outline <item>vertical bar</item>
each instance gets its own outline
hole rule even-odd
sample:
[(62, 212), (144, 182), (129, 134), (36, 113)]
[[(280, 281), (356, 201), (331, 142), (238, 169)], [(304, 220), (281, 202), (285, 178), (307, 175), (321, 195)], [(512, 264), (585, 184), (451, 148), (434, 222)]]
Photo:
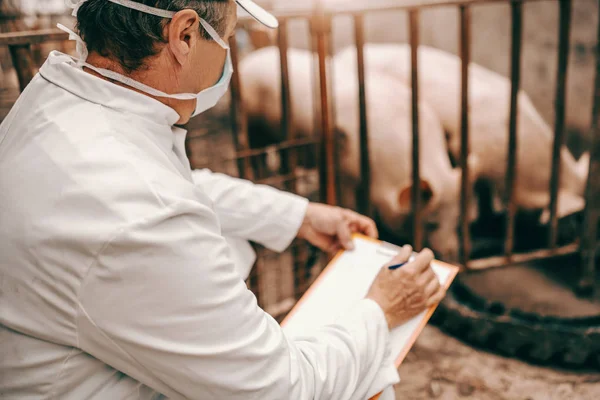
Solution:
[(413, 233), (413, 245), (415, 250), (420, 251), (423, 246), (423, 231), (421, 207), (420, 160), (419, 113), (419, 107), (418, 64), (419, 30), (419, 12), (416, 8), (409, 11), (409, 36), (411, 51), (411, 72), (412, 94), (412, 104), (411, 108), (412, 114), (412, 193)]
[[(234, 144), (236, 152), (248, 149), (249, 147), (247, 120), (243, 108), (241, 98), (241, 85), (238, 70), (238, 64), (239, 60), (237, 43), (235, 34), (229, 40), (233, 68), (235, 72), (232, 76), (231, 83), (231, 114), (233, 137)], [(242, 159), (238, 159), (237, 162), (238, 173), (240, 178), (251, 179), (252, 173), (250, 166), (250, 161), (247, 156)]]
[[(284, 17), (279, 20), (278, 39), (278, 45), (280, 56), (281, 86), (281, 128), (286, 141), (294, 138), (294, 133), (292, 129), (292, 113), (290, 95), (290, 87), (288, 61), (287, 21)], [(283, 174), (295, 173), (296, 159), (295, 148), (289, 148), (280, 152)], [(296, 193), (296, 179), (284, 182), (286, 190)]]
[[(320, 90), (319, 87), (319, 60), (317, 55), (318, 49), (318, 42), (317, 33), (314, 20), (316, 16), (312, 15), (309, 21), (311, 52), (313, 56), (312, 75), (312, 79), (311, 83), (312, 87), (313, 105), (313, 128), (315, 133), (315, 137), (322, 137), (321, 126)], [(317, 166), (321, 166), (321, 160), (319, 150), (312, 144), (310, 148), (316, 156)], [(304, 155), (306, 160), (308, 157), (308, 147), (305, 147)], [(321, 196), (324, 200), (324, 194), (320, 193)]]
[(370, 163), (368, 136), (367, 108), (366, 99), (365, 77), (364, 54), (364, 20), (363, 16), (355, 13), (354, 17), (355, 39), (357, 54), (358, 87), (360, 136), (359, 137), (359, 148), (360, 184), (358, 188), (357, 199), (357, 211), (364, 215), (371, 216), (372, 214), (370, 198), (370, 184), (371, 180)]
[(460, 229), (461, 233), (460, 254), (461, 263), (466, 266), (469, 259), (470, 251), (468, 209), (470, 197), (469, 188), (469, 175), (468, 166), (469, 144), (469, 115), (468, 106), (469, 80), (470, 44), (470, 9), (463, 5), (459, 7), (460, 19), (460, 46), (461, 68), (461, 145), (460, 164), (462, 172), (461, 175), (461, 205), (460, 210), (461, 220)]
[(511, 87), (510, 104), (509, 127), (508, 162), (507, 169), (505, 203), (507, 208), (506, 223), (506, 233), (504, 249), (506, 256), (510, 259), (512, 258), (514, 246), (514, 237), (516, 206), (514, 200), (514, 193), (516, 172), (517, 132), (518, 106), (518, 96), (520, 85), (521, 52), (522, 42), (522, 2), (511, 2), (512, 16), (512, 34), (511, 57)]
[(321, 194), (324, 195), (324, 202), (330, 205), (337, 205), (335, 180), (336, 176), (335, 169), (336, 165), (335, 158), (335, 142), (332, 128), (329, 95), (327, 60), (329, 53), (328, 49), (331, 18), (323, 13), (323, 11), (317, 11), (313, 20), (315, 26), (319, 67), (320, 110), (320, 115), (322, 138), (321, 136), (320, 183)]
[(329, 15), (327, 17), (326, 31), (328, 39), (327, 56), (326, 66), (328, 69), (327, 83), (329, 96), (328, 95), (333, 144), (333, 170), (332, 172), (336, 203), (338, 205), (341, 198), (341, 183), (337, 173), (340, 164), (339, 155), (339, 139), (335, 128), (337, 119), (336, 112), (336, 98), (334, 89), (335, 81), (335, 64), (333, 63), (334, 51), (333, 16)]
[(22, 92), (35, 75), (35, 68), (31, 52), (31, 47), (28, 43), (24, 45), (10, 45), (9, 48), (13, 65), (17, 74), (20, 90)]
[(592, 113), (590, 165), (586, 189), (586, 207), (584, 213), (584, 217), (583, 228), (581, 238), (581, 249), (582, 265), (581, 274), (578, 284), (579, 291), (589, 291), (594, 287), (595, 279), (595, 262), (597, 250), (598, 226), (600, 222), (600, 21), (597, 30), (596, 59), (596, 69), (594, 99)]
[(558, 58), (557, 81), (555, 100), (555, 132), (552, 162), (552, 172), (550, 186), (550, 220), (549, 247), (553, 249), (557, 247), (558, 225), (557, 213), (558, 199), (558, 193), (560, 185), (560, 156), (564, 140), (564, 133), (566, 101), (566, 87), (569, 47), (570, 26), (571, 4), (571, 0), (559, 0), (560, 21), (559, 26)]

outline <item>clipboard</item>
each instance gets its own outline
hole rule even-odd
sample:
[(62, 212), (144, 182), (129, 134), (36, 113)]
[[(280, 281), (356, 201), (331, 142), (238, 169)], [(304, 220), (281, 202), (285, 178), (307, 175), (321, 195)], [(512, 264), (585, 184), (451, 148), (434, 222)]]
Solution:
[[(292, 309), (280, 325), (289, 334), (301, 333), (308, 329), (316, 328), (331, 322), (333, 318), (351, 307), (353, 301), (357, 301), (364, 298), (371, 284), (381, 267), (388, 262), (400, 251), (400, 247), (389, 243), (373, 239), (356, 233), (353, 238), (356, 249), (352, 251), (340, 251), (329, 263), (320, 275)], [(393, 351), (398, 353), (395, 364), (399, 367), (438, 306), (434, 305), (417, 316), (391, 331), (390, 336)], [(431, 265), (440, 280), (441, 285), (448, 289), (458, 272), (460, 268), (449, 264), (434, 260)], [(379, 398), (379, 393), (370, 400), (375, 400)], [(331, 291), (335, 291), (336, 296), (331, 296)], [(343, 285), (338, 284), (343, 278)]]

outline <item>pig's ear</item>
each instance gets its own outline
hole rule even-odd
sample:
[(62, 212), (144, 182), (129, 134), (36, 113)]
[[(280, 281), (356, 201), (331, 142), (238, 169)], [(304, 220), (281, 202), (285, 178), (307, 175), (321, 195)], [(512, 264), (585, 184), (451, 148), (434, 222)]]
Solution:
[[(428, 181), (421, 179), (419, 183), (421, 199), (421, 206), (426, 207), (430, 203), (434, 196), (432, 188)], [(402, 209), (410, 209), (412, 205), (412, 184), (411, 184), (401, 189), (398, 199), (399, 204)]]

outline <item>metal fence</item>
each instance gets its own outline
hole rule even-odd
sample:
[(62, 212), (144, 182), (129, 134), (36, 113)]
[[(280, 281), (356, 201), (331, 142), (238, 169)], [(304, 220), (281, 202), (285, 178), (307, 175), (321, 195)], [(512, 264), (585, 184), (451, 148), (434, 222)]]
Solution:
[[(339, 16), (351, 16), (354, 22), (354, 33), (357, 49), (358, 89), (360, 128), (360, 169), (362, 178), (356, 197), (356, 209), (365, 214), (371, 214), (369, 179), (372, 173), (368, 145), (367, 104), (365, 96), (364, 17), (371, 13), (404, 10), (408, 13), (408, 28), (411, 51), (412, 105), (412, 175), (414, 183), (419, 180), (419, 85), (418, 57), (420, 12), (423, 8), (445, 6), (458, 7), (460, 21), (458, 35), (460, 45), (461, 73), (461, 107), (460, 112), (462, 149), (458, 165), (463, 170), (461, 185), (461, 263), (465, 268), (474, 270), (542, 259), (578, 252), (583, 259), (579, 287), (593, 286), (600, 219), (600, 123), (598, 119), (600, 103), (600, 48), (598, 47), (593, 111), (591, 161), (586, 194), (587, 202), (580, 240), (564, 246), (557, 246), (558, 219), (557, 214), (557, 199), (559, 186), (560, 152), (565, 136), (565, 93), (571, 19), (571, 0), (544, 0), (552, 4), (558, 3), (560, 15), (553, 154), (550, 193), (550, 226), (546, 249), (525, 253), (514, 253), (515, 214), (514, 187), (516, 173), (517, 129), (517, 112), (522, 46), (523, 2), (536, 0), (433, 0), (429, 2), (417, 1), (391, 1), (385, 5), (292, 11), (276, 13), (280, 23), (276, 43), (280, 51), (282, 131), (286, 140), (266, 148), (251, 148), (248, 133), (248, 124), (241, 99), (241, 78), (236, 72), (231, 83), (229, 112), (220, 115), (208, 113), (190, 123), (187, 145), (192, 166), (196, 168), (206, 167), (297, 193), (312, 199), (336, 205), (339, 199), (338, 159), (334, 129), (334, 105), (328, 61), (332, 53), (332, 20)], [(509, 143), (504, 204), (507, 210), (504, 255), (473, 260), (469, 260), (470, 238), (467, 212), (471, 198), (468, 181), (469, 129), (469, 114), (468, 110), (471, 8), (499, 2), (509, 3), (512, 11), (511, 88), (509, 126), (507, 132)], [(276, 317), (285, 315), (323, 268), (327, 258), (303, 241), (296, 241), (288, 251), (280, 255), (257, 246), (259, 257), (248, 283), (259, 299), (259, 304)], [(295, 137), (291, 123), (292, 115), (288, 61), (288, 23), (296, 19), (308, 20), (310, 28), (310, 43), (318, 61), (314, 68), (315, 91), (315, 135), (309, 138)], [(65, 33), (52, 29), (32, 32), (12, 32), (0, 34), (0, 47), (8, 47), (22, 90), (32, 78), (37, 67), (31, 50), (42, 43), (67, 40)], [(418, 249), (422, 247), (424, 233), (418, 184), (413, 186), (412, 202), (413, 216), (413, 246)], [(312, 155), (317, 155), (318, 169), (299, 168), (298, 160)], [(231, 42), (233, 63), (236, 71), (241, 51), (234, 37)], [(257, 31), (253, 20), (242, 18), (239, 27), (251, 33)], [(276, 154), (278, 166), (275, 171), (263, 167)], [(600, 46), (600, 27), (598, 33)]]
[[(546, 248), (526, 253), (515, 253), (514, 248), (516, 208), (514, 194), (516, 171), (518, 95), (521, 81), (520, 73), (522, 50), (523, 3), (536, 0), (448, 0), (410, 1), (391, 1), (384, 5), (380, 3), (374, 6), (318, 8), (312, 11), (290, 11), (279, 13), (280, 26), (277, 38), (281, 64), (282, 129), (286, 134), (287, 144), (292, 145), (295, 139), (291, 135), (290, 87), (287, 56), (287, 28), (289, 20), (304, 19), (309, 21), (312, 49), (318, 58), (318, 67), (315, 72), (315, 78), (318, 83), (319, 117), (314, 130), (320, 133), (320, 191), (322, 201), (337, 205), (337, 158), (333, 122), (333, 101), (327, 65), (328, 57), (332, 56), (332, 20), (340, 16), (353, 17), (359, 82), (360, 154), (361, 185), (357, 193), (357, 210), (366, 214), (371, 213), (369, 179), (371, 175), (368, 144), (367, 103), (365, 98), (364, 19), (367, 14), (403, 10), (408, 13), (408, 28), (411, 51), (412, 121), (412, 172), (413, 182), (419, 181), (419, 93), (418, 58), (420, 11), (425, 8), (445, 6), (457, 6), (459, 13), (459, 50), (461, 62), (461, 95), (460, 104), (461, 150), (459, 166), (463, 170), (461, 185), (461, 242), (460, 246), (461, 264), (467, 269), (474, 270), (544, 259), (579, 252), (583, 258), (579, 286), (584, 288), (593, 286), (600, 217), (600, 132), (598, 116), (600, 101), (600, 47), (596, 51), (597, 74), (596, 73), (591, 133), (592, 141), (590, 171), (587, 185), (583, 227), (580, 241), (558, 246), (558, 227), (557, 204), (561, 164), (560, 153), (565, 141), (565, 106), (572, 4), (570, 0), (545, 1), (559, 6), (558, 57), (557, 80), (555, 91), (555, 112), (551, 183), (549, 188), (550, 196), (550, 226)], [(504, 205), (506, 209), (506, 234), (504, 242), (504, 255), (470, 260), (470, 236), (467, 212), (471, 199), (468, 180), (469, 130), (469, 80), (468, 67), (471, 57), (471, 9), (490, 3), (509, 3), (512, 11), (511, 84), (509, 126), (507, 132), (509, 142)], [(418, 184), (413, 186), (412, 200), (413, 220), (413, 246), (421, 249), (423, 242), (423, 227)], [(234, 108), (240, 120), (244, 118), (239, 102)], [(239, 93), (240, 86), (238, 81), (232, 85), (232, 93)], [(243, 137), (246, 133), (243, 128), (238, 131)], [(600, 28), (598, 29), (598, 42), (600, 46)]]

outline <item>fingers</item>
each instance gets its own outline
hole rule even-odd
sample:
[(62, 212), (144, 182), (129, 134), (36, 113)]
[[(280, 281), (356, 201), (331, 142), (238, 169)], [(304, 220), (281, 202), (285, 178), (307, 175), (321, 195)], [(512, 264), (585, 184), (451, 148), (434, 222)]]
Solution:
[(378, 231), (375, 222), (369, 218), (358, 214), (356, 214), (356, 219), (355, 223), (357, 226), (357, 230), (358, 232), (375, 239), (378, 238)]
[(428, 300), (426, 304), (427, 308), (438, 304), (445, 297), (446, 293), (446, 289), (442, 287), (440, 287), (432, 296), (428, 298)]
[(427, 283), (425, 287), (424, 292), (426, 298), (431, 298), (440, 288), (440, 284), (438, 278), (437, 278), (434, 273), (433, 279), (430, 279)]
[(322, 250), (328, 253), (331, 253), (339, 250), (339, 244), (334, 237), (316, 232), (312, 231), (310, 234), (308, 239), (310, 243)]
[(412, 255), (413, 249), (410, 245), (406, 245), (401, 248), (401, 249), (398, 254), (394, 257), (390, 263), (390, 265), (400, 264), (403, 263), (407, 262), (411, 255)]
[(419, 253), (413, 261), (408, 264), (405, 268), (406, 270), (415, 274), (419, 275), (429, 268), (430, 264), (434, 259), (434, 255), (432, 251), (428, 249), (425, 249)]
[(418, 276), (417, 281), (418, 284), (423, 287), (427, 287), (432, 281), (438, 281), (437, 275), (435, 273), (432, 268), (429, 268), (422, 272), (422, 274)]
[(351, 250), (354, 248), (354, 244), (352, 240), (352, 233), (349, 224), (344, 219), (340, 219), (342, 220), (337, 224), (337, 238), (344, 248)]
[(344, 209), (343, 211), (344, 215), (344, 219), (353, 227), (352, 231), (358, 233), (368, 236), (372, 238), (378, 238), (378, 231), (375, 222), (371, 219), (365, 216), (359, 214), (350, 210)]

